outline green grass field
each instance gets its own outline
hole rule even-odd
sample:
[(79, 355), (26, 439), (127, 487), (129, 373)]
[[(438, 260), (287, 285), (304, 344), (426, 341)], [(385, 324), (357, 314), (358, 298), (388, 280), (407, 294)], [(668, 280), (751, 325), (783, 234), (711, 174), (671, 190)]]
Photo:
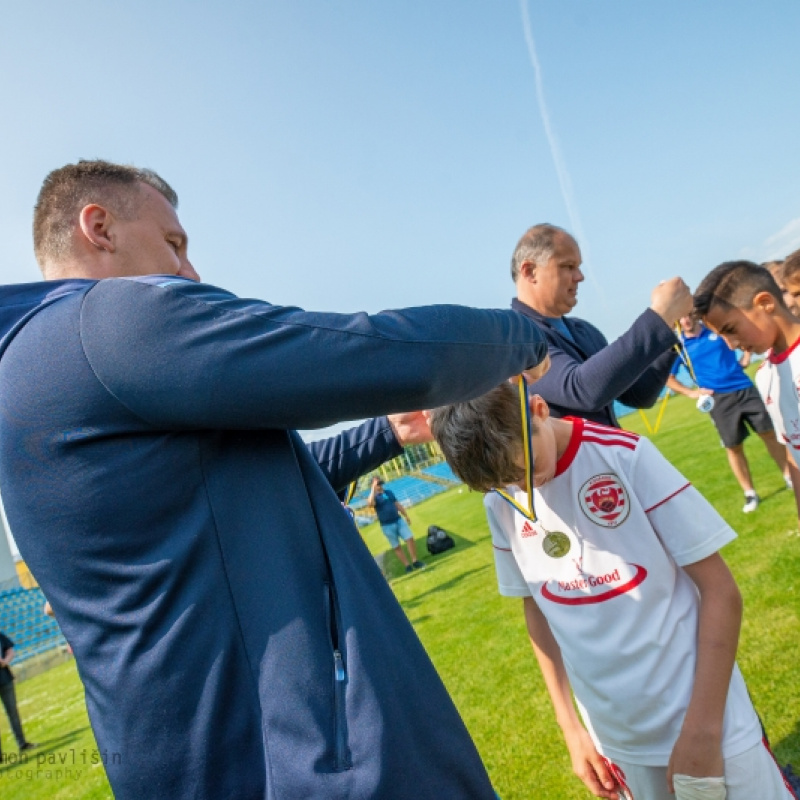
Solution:
[[(424, 532), (429, 524), (437, 524), (453, 532), (457, 548), (437, 557), (424, 556), (428, 569), (406, 576), (392, 553), (384, 560), (392, 587), (442, 676), (478, 746), (502, 800), (554, 799), (583, 800), (591, 796), (572, 774), (524, 628), (520, 602), (497, 595), (491, 546), (480, 496), (458, 488), (409, 510), (421, 553), (425, 553)], [(690, 400), (670, 399), (661, 430), (654, 438), (661, 451), (702, 491), (739, 533), (739, 539), (723, 550), (745, 597), (745, 614), (738, 660), (779, 760), (800, 766), (800, 700), (798, 654), (800, 638), (800, 537), (793, 498), (757, 436), (749, 438), (746, 449), (762, 504), (754, 514), (741, 513), (743, 498), (730, 470), (710, 419), (696, 411)], [(0, 791), (5, 800), (102, 798), (111, 796), (98, 755), (83, 704), (83, 692), (72, 661), (17, 686), (21, 712), (28, 736), (44, 745), (23, 764), (6, 764), (0, 771)], [(376, 525), (362, 531), (372, 553), (384, 551), (387, 545)], [(637, 414), (623, 418), (624, 427), (643, 433), (645, 427)], [(5, 721), (2, 738), (3, 753), (16, 753)]]

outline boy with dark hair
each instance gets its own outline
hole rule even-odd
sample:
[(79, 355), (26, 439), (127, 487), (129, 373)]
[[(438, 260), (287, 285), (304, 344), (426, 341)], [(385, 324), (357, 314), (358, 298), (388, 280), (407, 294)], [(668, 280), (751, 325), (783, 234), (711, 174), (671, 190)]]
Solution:
[[(775, 280), (783, 295), (784, 302), (791, 313), (796, 317), (800, 317), (800, 304), (798, 304), (797, 297), (788, 290), (783, 281), (784, 260), (777, 260), (775, 261), (764, 262), (760, 265), (768, 270)], [(799, 283), (795, 290), (800, 290), (800, 285)], [(800, 296), (800, 291), (798, 291), (798, 295)]]
[[(768, 354), (755, 376), (755, 382), (779, 436), (787, 444), (789, 456), (788, 463), (800, 516), (800, 472), (797, 467), (800, 457), (800, 407), (797, 387), (800, 376), (800, 321), (787, 308), (782, 292), (769, 271), (747, 260), (722, 263), (704, 278), (695, 293), (695, 312), (709, 328), (721, 336), (731, 349), (741, 349), (749, 353)], [(792, 255), (784, 263), (784, 277), (786, 264), (792, 263)]]
[(800, 248), (787, 257), (781, 266), (781, 280), (785, 293), (789, 295), (795, 302), (800, 296)]
[[(661, 800), (695, 798), (786, 800), (792, 796), (763, 741), (760, 726), (735, 659), (741, 616), (741, 597), (733, 578), (717, 550), (736, 535), (704, 498), (643, 437), (578, 418), (551, 418), (547, 404), (537, 395), (530, 397), (530, 455), (523, 461), (526, 444), (520, 434), (525, 416), (514, 389), (506, 383), (476, 400), (436, 409), (431, 416), (432, 430), (454, 472), (472, 488), (488, 492), (485, 501), (501, 595), (523, 597), (527, 628), (577, 775), (596, 796), (610, 799)], [(585, 729), (573, 707), (571, 692), (575, 694)], [(519, 484), (535, 486), (530, 499)], [(525, 461), (533, 464), (526, 476)]]

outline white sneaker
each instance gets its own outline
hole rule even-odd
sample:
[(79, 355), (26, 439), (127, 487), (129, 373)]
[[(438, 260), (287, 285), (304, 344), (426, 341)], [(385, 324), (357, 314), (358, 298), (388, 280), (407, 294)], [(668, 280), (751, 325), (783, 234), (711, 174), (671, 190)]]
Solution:
[(787, 477), (785, 477), (785, 483), (787, 488), (791, 490), (793, 489), (793, 484), (791, 478)]
[(742, 509), (743, 513), (750, 513), (756, 510), (759, 504), (760, 500), (757, 494), (753, 493), (754, 494), (746, 494), (745, 497), (746, 501)]

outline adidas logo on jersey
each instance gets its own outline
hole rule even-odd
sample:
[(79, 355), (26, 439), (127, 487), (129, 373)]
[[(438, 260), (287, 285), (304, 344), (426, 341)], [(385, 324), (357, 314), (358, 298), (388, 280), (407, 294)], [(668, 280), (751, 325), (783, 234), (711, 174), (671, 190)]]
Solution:
[(523, 525), (521, 531), (521, 536), (524, 538), (535, 536), (537, 532), (530, 522), (531, 521), (526, 520)]

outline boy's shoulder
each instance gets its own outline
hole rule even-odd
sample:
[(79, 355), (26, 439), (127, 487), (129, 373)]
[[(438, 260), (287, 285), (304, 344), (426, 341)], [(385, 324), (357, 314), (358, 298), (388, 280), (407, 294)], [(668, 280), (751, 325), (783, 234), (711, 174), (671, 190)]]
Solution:
[(577, 418), (569, 418), (573, 423), (573, 436), (578, 435), (581, 441), (597, 444), (608, 447), (621, 447), (634, 450), (641, 438), (638, 434), (623, 429), (605, 425), (588, 420)]
[(621, 455), (634, 453), (639, 447), (642, 440), (638, 434), (618, 428), (608, 426), (580, 418), (565, 418), (574, 425), (568, 447), (559, 459), (557, 466), (556, 475), (563, 474), (576, 460), (580, 462), (590, 459), (614, 459)]
[[(638, 451), (651, 445), (650, 441), (635, 433), (589, 421), (581, 418), (565, 417), (573, 426), (568, 446), (557, 462), (554, 479), (542, 487), (543, 501), (547, 504), (561, 502), (561, 491), (572, 492), (571, 486), (576, 480), (580, 483), (608, 472), (631, 473), (638, 456)], [(484, 498), (484, 505), (495, 512), (502, 508), (508, 510), (513, 504), (496, 492), (489, 492)], [(504, 491), (516, 501), (524, 504), (525, 492), (517, 486), (508, 486)], [(570, 478), (565, 485), (557, 479), (569, 472)]]

